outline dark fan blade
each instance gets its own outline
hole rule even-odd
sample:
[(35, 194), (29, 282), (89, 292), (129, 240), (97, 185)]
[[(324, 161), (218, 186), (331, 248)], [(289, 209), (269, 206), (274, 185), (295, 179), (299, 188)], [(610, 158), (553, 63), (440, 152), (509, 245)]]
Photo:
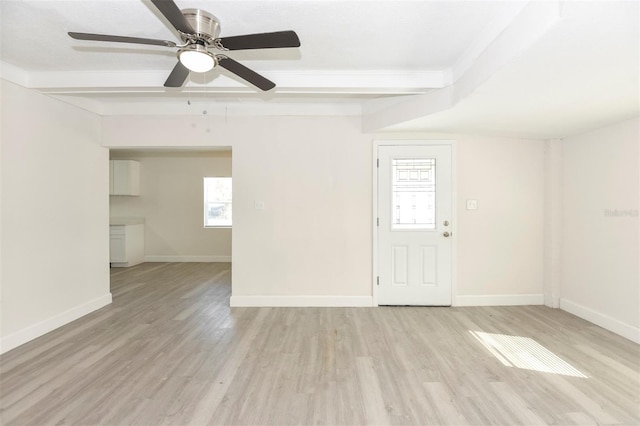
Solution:
[(113, 42), (130, 43), (152, 45), (171, 47), (175, 47), (176, 43), (170, 41), (153, 39), (131, 37), (108, 35), (85, 33), (69, 32), (68, 35), (75, 39), (81, 40), (102, 41)]
[(266, 91), (274, 88), (276, 84), (234, 60), (225, 56), (219, 55), (218, 58), (218, 64), (222, 67), (233, 73), (262, 90)]
[(164, 84), (164, 87), (181, 87), (184, 83), (189, 74), (189, 70), (180, 62), (178, 61), (176, 65), (173, 69), (171, 73)]
[(266, 48), (275, 48), (296, 47), (300, 47), (300, 41), (297, 35), (294, 31), (279, 31), (281, 32), (263, 33), (236, 36), (220, 38), (216, 40), (223, 48), (229, 50), (259, 49)]
[(194, 30), (193, 29), (173, 0), (150, 0), (156, 7), (178, 31), (189, 34), (193, 34)]

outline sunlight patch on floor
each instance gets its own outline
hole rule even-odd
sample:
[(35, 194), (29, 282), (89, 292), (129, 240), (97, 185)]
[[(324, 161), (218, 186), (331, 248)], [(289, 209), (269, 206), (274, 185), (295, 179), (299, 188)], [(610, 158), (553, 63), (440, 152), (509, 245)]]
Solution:
[(583, 378), (588, 378), (584, 374), (532, 339), (527, 337), (488, 333), (470, 330), (469, 332), (491, 353), (505, 366), (543, 372)]

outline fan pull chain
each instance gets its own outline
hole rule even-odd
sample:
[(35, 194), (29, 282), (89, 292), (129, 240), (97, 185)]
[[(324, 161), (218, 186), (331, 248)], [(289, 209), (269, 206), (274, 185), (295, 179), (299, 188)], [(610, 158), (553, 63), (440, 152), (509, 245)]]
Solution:
[(207, 88), (206, 83), (206, 78), (205, 74), (207, 73), (202, 73), (202, 96), (204, 108), (202, 114), (203, 114), (203, 118), (205, 130), (206, 133), (210, 133), (211, 131), (208, 121), (205, 116), (206, 116), (208, 112), (206, 108), (206, 92)]

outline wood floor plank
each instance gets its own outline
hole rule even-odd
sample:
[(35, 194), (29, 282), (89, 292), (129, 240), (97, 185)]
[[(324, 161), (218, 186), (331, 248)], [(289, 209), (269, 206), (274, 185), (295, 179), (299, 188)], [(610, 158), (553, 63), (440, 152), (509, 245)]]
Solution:
[(493, 389), (500, 400), (503, 402), (504, 410), (509, 410), (512, 412), (513, 416), (518, 418), (518, 423), (530, 425), (544, 425), (548, 423), (538, 416), (525, 401), (515, 390), (505, 383), (501, 382), (494, 382), (490, 384)]
[(268, 311), (267, 309), (261, 309), (255, 317), (251, 325), (240, 340), (232, 356), (230, 356), (223, 371), (211, 381), (211, 384), (204, 396), (197, 404), (190, 422), (192, 424), (206, 424), (215, 423), (214, 414), (223, 399), (237, 372), (240, 366), (250, 349), (251, 342), (255, 339), (260, 330)]
[(0, 425), (151, 425), (421, 425), (640, 424), (640, 346), (562, 311), (539, 306), (447, 308), (391, 307), (369, 308), (230, 308), (231, 274), (229, 263), (145, 263), (129, 268), (114, 268), (111, 272), (112, 304), (0, 356)]
[(582, 412), (574, 412), (570, 413), (567, 413), (567, 418), (570, 420), (566, 424), (576, 425), (583, 426), (596, 426), (599, 424), (595, 420), (588, 415)]
[(389, 413), (380, 388), (380, 384), (371, 358), (367, 357), (357, 357), (355, 361), (356, 365), (357, 374), (360, 391), (362, 395), (362, 402), (364, 406), (365, 418), (367, 424), (390, 424)]
[(438, 382), (423, 383), (427, 393), (433, 402), (433, 406), (437, 415), (439, 425), (440, 424), (463, 425), (468, 425), (469, 423), (455, 402), (453, 396), (448, 391), (442, 383)]
[(596, 400), (592, 399), (575, 386), (566, 378), (555, 375), (547, 375), (546, 378), (553, 386), (564, 394), (568, 396), (573, 400), (586, 412), (592, 416), (601, 424), (620, 424), (622, 422), (611, 414)]

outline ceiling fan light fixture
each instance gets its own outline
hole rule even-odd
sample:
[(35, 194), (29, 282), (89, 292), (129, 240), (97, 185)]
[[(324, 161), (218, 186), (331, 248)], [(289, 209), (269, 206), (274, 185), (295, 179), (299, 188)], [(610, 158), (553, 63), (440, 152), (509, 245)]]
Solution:
[(180, 45), (172, 41), (135, 37), (88, 33), (68, 32), (69, 37), (79, 40), (101, 41), (160, 46), (178, 49), (177, 54), (178, 59), (163, 86), (169, 88), (181, 88), (187, 80), (190, 72), (204, 73), (219, 66), (262, 91), (272, 90), (276, 84), (261, 75), (223, 54), (208, 52), (209, 48), (224, 52), (228, 51), (279, 48), (300, 47), (300, 39), (293, 30), (239, 35), (220, 38), (220, 22), (215, 16), (208, 12), (198, 9), (186, 9), (180, 10), (173, 0), (146, 0), (154, 5), (157, 10), (171, 25), (178, 33), (184, 44)]
[(215, 56), (211, 53), (203, 46), (199, 44), (194, 44), (181, 49), (178, 53), (178, 59), (185, 67), (191, 71), (201, 73), (209, 71), (216, 66), (216, 61)]

